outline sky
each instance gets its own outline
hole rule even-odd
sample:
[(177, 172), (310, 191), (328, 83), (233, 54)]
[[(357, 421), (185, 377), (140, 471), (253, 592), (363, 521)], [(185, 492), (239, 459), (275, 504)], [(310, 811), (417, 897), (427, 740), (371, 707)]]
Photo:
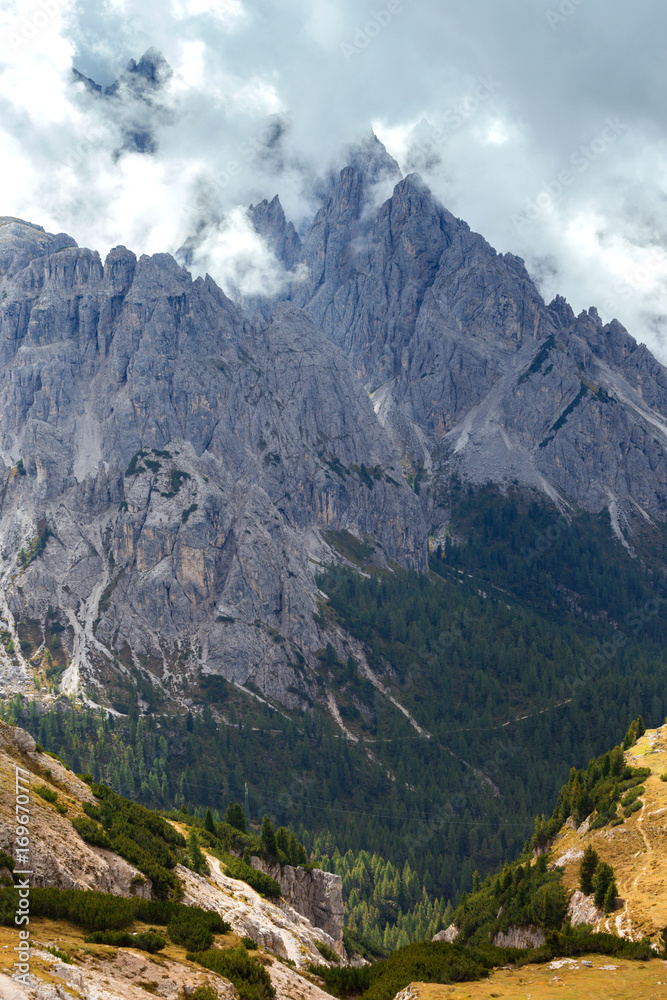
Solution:
[[(202, 234), (192, 265), (193, 273), (209, 272), (232, 295), (277, 290), (286, 278), (247, 220), (246, 206), (279, 193), (288, 217), (303, 228), (316, 210), (315, 178), (344, 165), (346, 145), (373, 129), (405, 171), (418, 170), (446, 206), (501, 251), (522, 255), (546, 299), (563, 293), (577, 312), (594, 304), (605, 322), (616, 316), (667, 364), (667, 6), (658, 0), (470, 0), (218, 0), (2, 0), (0, 24), (0, 215), (19, 216), (105, 253), (120, 243), (139, 253), (174, 252), (197, 230)], [(161, 50), (174, 72), (150, 103), (124, 88), (117, 100), (99, 99), (73, 80), (72, 66), (105, 86), (119, 78), (130, 58), (138, 59), (150, 46)], [(149, 154), (129, 147), (126, 136), (149, 122), (156, 146)]]

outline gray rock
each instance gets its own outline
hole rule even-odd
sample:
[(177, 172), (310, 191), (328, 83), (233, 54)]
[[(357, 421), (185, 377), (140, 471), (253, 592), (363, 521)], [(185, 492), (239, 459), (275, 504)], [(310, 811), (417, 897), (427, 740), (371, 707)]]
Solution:
[[(51, 252), (61, 245), (25, 225), (12, 226), (18, 251), (34, 254), (7, 285), (0, 307), (0, 471), (4, 483), (0, 516), (7, 625), (28, 618), (43, 623), (48, 607), (59, 608), (72, 660), (62, 685), (70, 692), (112, 679), (111, 664), (126, 649), (157, 687), (176, 698), (184, 673), (196, 687), (201, 675), (220, 675), (240, 685), (250, 680), (272, 697), (294, 707), (312, 697), (314, 652), (326, 643), (312, 617), (318, 603), (312, 554), (330, 553), (324, 532), (343, 531), (372, 539), (380, 564), (391, 558), (404, 565), (427, 566), (426, 527), (417, 499), (402, 477), (399, 456), (346, 358), (294, 303), (279, 304), (270, 322), (248, 322), (211, 279), (193, 281), (168, 255), (137, 258), (121, 246), (103, 263), (95, 252), (74, 248)], [(17, 553), (35, 537), (41, 521), (53, 532), (43, 552), (26, 567), (17, 565)], [(22, 661), (17, 652), (17, 666), (5, 661), (4, 680), (13, 683)], [(19, 457), (27, 475), (16, 474)]]
[(335, 874), (317, 869), (310, 870), (302, 866), (294, 867), (290, 865), (270, 865), (258, 858), (252, 856), (251, 861), (252, 866), (268, 874), (280, 885), (283, 897), (291, 907), (309, 920), (314, 927), (324, 930), (335, 942), (336, 950), (341, 957), (346, 958), (343, 937), (345, 912), (342, 889), (342, 878)]

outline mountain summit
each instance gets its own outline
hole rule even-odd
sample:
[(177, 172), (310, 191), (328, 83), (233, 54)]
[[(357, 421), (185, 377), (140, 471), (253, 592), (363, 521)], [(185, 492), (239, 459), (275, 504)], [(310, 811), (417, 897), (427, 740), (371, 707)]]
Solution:
[[(2, 369), (0, 443), (3, 614), (14, 652), (0, 651), (7, 689), (27, 689), (33, 670), (21, 651), (17, 622), (55, 620), (65, 633), (60, 690), (100, 692), (118, 679), (118, 662), (141, 662), (167, 698), (178, 699), (183, 677), (223, 676), (236, 684), (252, 683), (283, 705), (296, 707), (318, 697), (318, 653), (334, 636), (318, 612), (317, 566), (361, 552), (377, 567), (427, 567), (427, 534), (444, 531), (451, 481), (507, 486), (544, 495), (566, 514), (608, 510), (613, 531), (629, 550), (638, 525), (658, 524), (667, 516), (667, 370), (616, 321), (604, 326), (594, 308), (577, 316), (562, 298), (545, 304), (520, 258), (497, 252), (440, 204), (416, 173), (397, 180), (390, 198), (376, 205), (377, 191), (399, 170), (375, 137), (360, 146), (322, 195), (321, 207), (307, 231), (297, 234), (276, 197), (249, 209), (255, 228), (289, 269), (299, 266), (302, 279), (252, 320), (208, 278), (195, 280), (166, 253), (142, 258), (119, 246), (103, 262), (97, 253), (17, 219), (0, 219)], [(152, 84), (162, 72), (162, 61), (150, 50), (133, 70)]]

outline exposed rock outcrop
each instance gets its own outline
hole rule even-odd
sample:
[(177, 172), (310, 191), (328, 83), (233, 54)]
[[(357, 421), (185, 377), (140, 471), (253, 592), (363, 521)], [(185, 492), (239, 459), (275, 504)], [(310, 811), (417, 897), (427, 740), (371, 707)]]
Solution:
[(516, 926), (510, 926), (506, 932), (500, 932), (496, 934), (493, 940), (493, 946), (501, 948), (538, 948), (545, 944), (546, 939), (544, 933), (540, 928), (531, 926), (522, 927)]
[(288, 865), (268, 865), (260, 859), (253, 857), (250, 862), (255, 867), (269, 874), (280, 886), (284, 898), (296, 911), (304, 916), (317, 928), (321, 928), (335, 943), (335, 951), (342, 957), (346, 957), (343, 941), (344, 920), (345, 914), (342, 890), (342, 878), (336, 874), (316, 869), (310, 869)]
[(594, 925), (604, 917), (604, 911), (596, 906), (592, 896), (587, 896), (579, 890), (575, 890), (571, 896), (568, 905), (567, 912), (567, 916), (573, 926), (586, 925)]
[[(113, 682), (113, 661), (126, 645), (156, 685), (174, 697), (183, 676), (219, 674), (236, 683), (251, 681), (274, 698), (295, 707), (315, 689), (306, 663), (325, 642), (312, 616), (318, 602), (311, 551), (331, 554), (323, 533), (343, 531), (372, 539), (380, 565), (390, 559), (424, 569), (427, 559), (426, 528), (417, 498), (402, 477), (400, 459), (346, 358), (295, 304), (279, 304), (270, 322), (249, 322), (211, 280), (193, 279), (167, 255), (137, 258), (122, 247), (111, 252), (103, 264), (97, 253), (68, 246), (26, 223), (3, 224), (5, 281), (0, 313), (0, 524), (3, 627), (13, 634), (20, 619), (44, 628), (48, 607), (58, 609), (69, 666), (62, 685), (67, 692)], [(30, 671), (17, 638), (13, 654), (0, 645), (0, 679), (8, 690), (29, 686)], [(45, 545), (37, 552), (31, 545), (43, 530)], [(17, 562), (22, 547), (30, 558)]]
[(459, 929), (453, 923), (447, 928), (442, 930), (435, 935), (432, 939), (433, 942), (441, 941), (447, 943), (453, 943), (458, 937), (460, 933)]

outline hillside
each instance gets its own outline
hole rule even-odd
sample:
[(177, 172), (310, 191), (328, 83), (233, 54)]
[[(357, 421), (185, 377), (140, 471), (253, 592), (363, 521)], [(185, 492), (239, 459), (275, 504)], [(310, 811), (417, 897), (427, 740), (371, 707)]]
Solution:
[[(202, 875), (190, 869), (186, 848), (187, 818), (171, 823), (124, 800), (103, 798), (98, 786), (82, 781), (55, 759), (41, 751), (27, 733), (0, 723), (0, 851), (5, 883), (10, 884), (7, 855), (15, 858), (16, 840), (13, 795), (15, 766), (30, 771), (30, 799), (31, 929), (34, 959), (33, 974), (43, 981), (84, 988), (81, 997), (97, 997), (102, 984), (110, 997), (136, 996), (126, 988), (132, 983), (141, 996), (141, 979), (157, 983), (154, 993), (170, 998), (185, 987), (212, 985), (220, 998), (235, 996), (233, 987), (186, 958), (186, 953), (202, 950), (172, 935), (155, 955), (125, 945), (118, 949), (83, 940), (91, 928), (72, 917), (54, 919), (47, 907), (69, 898), (66, 892), (83, 890), (93, 905), (114, 905), (119, 900), (149, 908), (146, 915), (109, 925), (134, 933), (144, 933), (153, 925), (167, 922), (174, 906), (184, 921), (197, 921), (202, 909), (216, 919), (215, 942), (225, 951), (248, 947), (253, 961), (268, 969), (278, 997), (316, 999), (320, 992), (301, 975), (310, 963), (322, 963), (324, 951), (336, 962), (346, 963), (342, 939), (342, 904), (340, 880), (333, 874), (286, 866), (277, 869), (291, 903), (280, 897), (280, 886), (233, 857), (221, 862), (219, 841), (202, 831), (199, 835), (203, 850)], [(10, 926), (1, 929), (0, 972), (11, 967), (14, 958), (1, 950), (17, 935), (13, 925), (14, 889), (0, 891), (0, 910)], [(91, 817), (100, 817), (107, 801), (115, 812), (105, 834)], [(329, 928), (315, 927), (303, 913), (317, 910)], [(245, 870), (252, 885), (226, 873), (231, 864), (233, 872)], [(160, 917), (160, 906), (167, 907), (167, 918)], [(159, 903), (166, 895), (172, 902)]]
[(619, 892), (619, 905), (611, 915), (598, 914), (592, 925), (598, 930), (607, 930), (637, 941), (646, 935), (655, 941), (667, 924), (667, 781), (660, 780), (662, 775), (667, 776), (667, 725), (655, 730), (649, 730), (625, 755), (628, 765), (650, 769), (651, 774), (642, 779), (641, 808), (624, 818), (621, 824), (588, 831), (585, 823), (576, 829), (566, 827), (559, 834), (553, 845), (551, 856), (553, 863), (563, 870), (563, 881), (568, 890), (577, 890), (579, 877), (578, 869), (585, 848), (592, 845), (601, 860), (613, 865)]

